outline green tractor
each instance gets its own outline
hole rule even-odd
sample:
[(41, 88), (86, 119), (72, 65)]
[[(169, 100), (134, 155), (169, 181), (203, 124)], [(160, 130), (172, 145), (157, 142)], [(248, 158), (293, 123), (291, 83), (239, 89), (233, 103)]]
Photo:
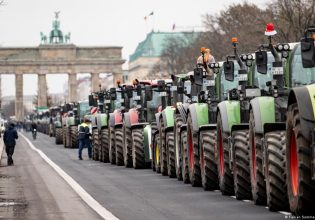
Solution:
[[(152, 161), (152, 154), (150, 150), (151, 142), (152, 142), (151, 137), (152, 129), (157, 131), (157, 128), (153, 122), (155, 121), (155, 113), (161, 103), (161, 95), (165, 95), (163, 93), (165, 86), (165, 81), (160, 79), (157, 83), (153, 81), (138, 81), (136, 78), (134, 81), (134, 87), (130, 94), (131, 107), (128, 112), (125, 112), (123, 121), (124, 121), (123, 131), (124, 137), (124, 151), (125, 167), (132, 167), (136, 169), (139, 169), (151, 167)], [(163, 91), (161, 89), (162, 87)]]
[(66, 112), (62, 120), (63, 130), (63, 142), (65, 147), (68, 148), (77, 148), (78, 146), (78, 126), (80, 123), (80, 119), (90, 114), (90, 109), (88, 101), (81, 101), (77, 103), (68, 103), (64, 105), (64, 112)]
[(315, 27), (311, 27), (305, 30), (305, 35), (302, 39), (300, 45), (294, 48), (291, 59), (291, 82), (300, 85), (308, 84), (312, 83), (312, 85), (294, 88), (290, 91), (288, 102), (288, 109), (286, 125), (286, 166), (288, 195), (291, 212), (300, 215), (315, 215), (315, 197), (315, 109), (315, 103), (314, 99), (315, 95), (315, 56), (314, 39)]
[(50, 133), (52, 137), (55, 137), (55, 142), (58, 146), (58, 144), (62, 144), (63, 139), (62, 130), (62, 110), (61, 106), (55, 106), (50, 109)]
[[(251, 175), (253, 198), (255, 203), (264, 205), (266, 202), (271, 211), (287, 210), (290, 206), (291, 211), (296, 214), (314, 214), (315, 195), (314, 176), (312, 180), (312, 143), (313, 137), (314, 119), (312, 103), (314, 90), (314, 85), (304, 86), (315, 82), (315, 70), (314, 65), (310, 65), (313, 58), (314, 39), (309, 36), (315, 29), (311, 28), (306, 30), (305, 35), (300, 44), (295, 44), (291, 52), (287, 52), (286, 48), (290, 47), (286, 44), (278, 44), (275, 49), (271, 43), (271, 36), (269, 36), (269, 48), (276, 62), (272, 62), (272, 70), (273, 80), (268, 83), (269, 87), (269, 97), (261, 97), (261, 99), (254, 100), (251, 104), (250, 137), (251, 171)], [(266, 50), (262, 51), (261, 50), (256, 52), (261, 59), (257, 59), (258, 72), (266, 74), (266, 64), (271, 62), (266, 54)], [(283, 63), (279, 56), (284, 54), (287, 62)]]
[(289, 44), (278, 44), (274, 47), (271, 34), (268, 38), (268, 44), (264, 45), (260, 45), (259, 50), (255, 52), (256, 58), (255, 69), (253, 69), (254, 75), (258, 74), (258, 79), (265, 75), (265, 82), (266, 86), (264, 95), (250, 100), (249, 139), (250, 176), (252, 196), (254, 203), (258, 205), (268, 205), (270, 211), (288, 210), (288, 206), (285, 166), (286, 162), (284, 157), (286, 145), (285, 134), (285, 123), (287, 112), (287, 103), (290, 85), (289, 81), (290, 77), (287, 71), (289, 67), (292, 55)]
[(237, 49), (237, 39), (232, 38), (234, 53), (232, 56), (227, 56), (227, 60), (223, 64), (225, 80), (231, 82), (230, 88), (222, 88), (224, 89), (228, 89), (228, 99), (219, 103), (217, 109), (217, 135), (216, 142), (217, 162), (219, 182), (219, 185), (222, 195), (235, 195), (237, 200), (246, 199), (251, 199), (250, 169), (249, 162), (249, 123), (249, 108), (250, 100), (261, 95), (261, 86), (257, 85), (257, 81), (253, 82), (254, 78), (251, 71), (248, 71), (248, 67), (252, 67), (253, 58), (253, 54), (246, 54), (239, 56)]

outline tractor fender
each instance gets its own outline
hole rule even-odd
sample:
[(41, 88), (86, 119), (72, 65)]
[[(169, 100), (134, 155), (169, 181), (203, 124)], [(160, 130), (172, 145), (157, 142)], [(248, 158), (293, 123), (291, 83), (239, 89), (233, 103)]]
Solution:
[(123, 126), (123, 123), (116, 123), (114, 126), (115, 129), (120, 128), (124, 127)]
[(260, 133), (261, 135), (264, 131), (264, 124), (267, 123), (275, 123), (275, 101), (274, 97), (256, 97), (250, 101), (250, 108), (253, 112), (255, 125), (255, 133)]
[(190, 105), (188, 109), (188, 114), (190, 114), (192, 119), (192, 123), (193, 129), (194, 132), (198, 132), (200, 126), (204, 125), (209, 124), (208, 111), (208, 104), (204, 103), (194, 103)]
[(132, 109), (131, 109), (127, 112), (129, 112), (129, 117), (130, 123), (131, 125), (139, 123), (139, 115), (138, 111), (134, 108)]
[(125, 112), (123, 116), (124, 125), (128, 128), (131, 128), (131, 126), (129, 112)]
[(166, 130), (171, 129), (174, 127), (174, 114), (175, 108), (171, 106), (167, 106), (162, 112), (162, 115), (159, 117), (162, 117), (164, 122), (165, 128)]
[(144, 127), (144, 146), (145, 160), (146, 162), (150, 162), (152, 159), (152, 153), (150, 149), (150, 147), (152, 143), (152, 139), (151, 128), (152, 128), (150, 124), (149, 124)]
[(236, 125), (241, 123), (240, 120), (240, 102), (238, 101), (233, 101), (235, 100), (231, 101), (222, 101), (222, 102), (218, 104), (217, 110), (217, 114), (220, 113), (222, 122), (223, 132), (231, 132), (232, 125)]
[(103, 113), (99, 114), (98, 113), (96, 117), (97, 119), (97, 123), (96, 123), (99, 130), (101, 130), (103, 128), (107, 127), (108, 123), (107, 116), (107, 114)]
[(96, 115), (92, 115), (91, 118), (91, 124), (92, 128), (96, 128), (97, 126), (97, 119)]
[(245, 123), (241, 123), (243, 124), (238, 124), (232, 125), (231, 130), (231, 134), (233, 131), (244, 130), (249, 130), (249, 124)]
[(294, 103), (297, 103), (300, 115), (300, 119), (302, 135), (307, 139), (310, 140), (310, 135), (314, 128), (315, 119), (315, 84), (312, 84), (312, 85), (294, 88), (290, 91), (288, 102), (288, 106)]
[(178, 115), (179, 113), (182, 119), (183, 119), (183, 123), (187, 123), (187, 113), (188, 107), (183, 104), (179, 103), (181, 104), (177, 104), (176, 112)]
[(157, 113), (156, 112), (155, 117), (156, 123), (158, 128), (160, 128), (160, 121), (159, 121), (161, 114), (161, 112)]
[(113, 127), (114, 127), (114, 125), (118, 123), (122, 123), (122, 115), (120, 111), (116, 110), (112, 113), (110, 113), (110, 126)]
[(217, 126), (216, 124), (206, 124), (208, 125), (203, 125), (199, 127), (199, 132), (202, 131), (207, 130), (208, 131), (212, 130), (216, 130)]
[(277, 122), (273, 123), (264, 123), (263, 128), (264, 133), (263, 133), (264, 135), (269, 132), (278, 131), (285, 131), (286, 129), (286, 123), (284, 122)]

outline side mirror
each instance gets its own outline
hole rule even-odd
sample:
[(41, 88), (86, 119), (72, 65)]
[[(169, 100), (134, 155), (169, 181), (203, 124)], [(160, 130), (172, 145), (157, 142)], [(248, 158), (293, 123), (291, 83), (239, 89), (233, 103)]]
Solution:
[(184, 94), (184, 87), (182, 86), (178, 86), (177, 89), (177, 93), (180, 94)]
[(116, 88), (110, 88), (110, 99), (112, 100), (116, 100), (117, 98), (116, 92)]
[(202, 86), (203, 84), (203, 69), (201, 68), (195, 68), (194, 71), (194, 83), (197, 85)]
[(89, 101), (89, 106), (94, 106), (94, 96), (93, 95), (89, 95), (88, 97)]
[(312, 38), (302, 38), (301, 41), (301, 45), (302, 63), (304, 68), (310, 68), (315, 67), (315, 56), (314, 39)]
[(257, 68), (257, 71), (262, 74), (267, 74), (267, 66), (268, 60), (267, 51), (261, 50), (259, 50), (255, 52), (255, 56)]
[(145, 88), (145, 100), (147, 101), (151, 101), (153, 97), (153, 95), (152, 86), (146, 85)]
[(229, 81), (234, 81), (234, 62), (232, 61), (225, 61), (223, 64), (224, 71), (225, 77), (226, 80)]
[(158, 80), (157, 85), (158, 83), (158, 89), (160, 90), (164, 90), (165, 88), (165, 81), (163, 80)]
[(126, 86), (126, 88), (125, 88), (128, 99), (132, 98), (133, 94), (133, 90), (132, 92), (133, 88), (132, 86)]
[(66, 104), (66, 112), (71, 111), (71, 109), (72, 109), (70, 104)]

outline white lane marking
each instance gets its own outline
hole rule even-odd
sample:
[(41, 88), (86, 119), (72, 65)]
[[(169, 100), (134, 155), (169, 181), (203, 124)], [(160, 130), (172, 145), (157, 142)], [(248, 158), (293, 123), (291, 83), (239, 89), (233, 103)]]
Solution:
[(283, 211), (279, 211), (279, 213), (280, 213), (287, 216), (291, 216), (292, 214), (293, 213)]
[(89, 194), (70, 176), (49, 158), (47, 157), (45, 153), (44, 153), (33, 145), (29, 139), (23, 135), (24, 134), (19, 133), (26, 141), (29, 145), (31, 149), (35, 151), (53, 168), (70, 186), (82, 199), (89, 206), (96, 212), (104, 219), (109, 220), (120, 220), (115, 216), (108, 210), (99, 203)]

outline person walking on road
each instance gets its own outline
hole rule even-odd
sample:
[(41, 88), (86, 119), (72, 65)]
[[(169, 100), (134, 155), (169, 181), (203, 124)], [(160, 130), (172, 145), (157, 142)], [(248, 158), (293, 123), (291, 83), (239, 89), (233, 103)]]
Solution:
[(82, 160), (82, 152), (83, 148), (88, 148), (88, 155), (90, 160), (92, 157), (92, 149), (90, 139), (91, 134), (90, 131), (90, 123), (89, 119), (85, 118), (84, 118), (82, 123), (79, 125), (78, 129), (79, 135), (78, 133), (79, 145), (79, 149), (78, 154), (79, 160)]
[(13, 161), (12, 157), (13, 155), (16, 143), (16, 139), (18, 139), (18, 135), (16, 129), (15, 131), (14, 125), (15, 124), (11, 123), (8, 128), (8, 129), (5, 130), (3, 138), (5, 146), (5, 149), (7, 154), (8, 162), (7, 162), (9, 167), (10, 166), (14, 164)]

